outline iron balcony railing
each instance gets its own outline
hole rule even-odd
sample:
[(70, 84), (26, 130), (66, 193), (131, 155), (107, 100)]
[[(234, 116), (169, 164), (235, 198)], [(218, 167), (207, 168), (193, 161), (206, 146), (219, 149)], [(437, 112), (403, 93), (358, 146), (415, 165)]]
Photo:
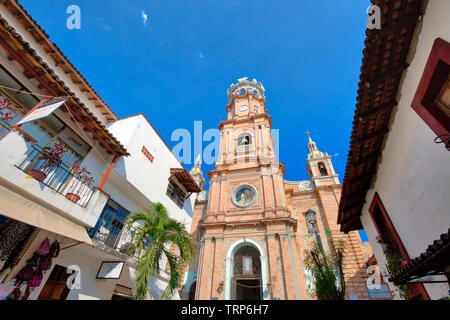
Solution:
[(47, 153), (39, 145), (33, 145), (26, 154), (26, 157), (20, 164), (16, 166), (31, 177), (39, 181), (46, 186), (64, 196), (69, 200), (84, 208), (87, 206), (94, 192), (94, 188), (80, 177), (75, 174), (71, 168), (62, 161), (59, 163), (54, 163), (54, 160), (47, 157)]
[[(115, 217), (108, 217), (110, 218), (103, 216), (100, 224), (94, 228), (89, 232), (91, 238), (101, 243), (106, 246), (115, 250), (119, 252), (135, 258), (140, 258), (136, 251), (133, 255), (131, 251), (132, 244), (135, 238), (137, 232), (135, 227), (131, 227), (130, 230), (120, 221), (113, 218)], [(146, 241), (144, 248), (146, 248), (150, 245), (150, 241)]]

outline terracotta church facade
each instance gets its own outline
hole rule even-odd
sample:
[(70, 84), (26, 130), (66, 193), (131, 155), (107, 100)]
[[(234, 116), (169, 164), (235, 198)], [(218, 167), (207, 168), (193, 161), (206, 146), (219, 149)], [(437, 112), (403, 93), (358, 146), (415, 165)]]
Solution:
[[(309, 270), (305, 268), (303, 254), (313, 241), (318, 241), (326, 252), (332, 240), (345, 240), (344, 272), (347, 299), (368, 299), (366, 283), (366, 257), (358, 231), (350, 232), (346, 235), (340, 232), (337, 223), (338, 204), (341, 194), (341, 185), (332, 165), (331, 156), (320, 151), (314, 141), (308, 136), (309, 153), (305, 163), (311, 181), (285, 181), (284, 176), (284, 164), (276, 159), (274, 142), (271, 135), (271, 117), (266, 109), (265, 90), (261, 83), (241, 78), (228, 89), (227, 119), (219, 124), (221, 135), (221, 147), (214, 169), (208, 172), (210, 184), (209, 190), (198, 194), (195, 205), (191, 231), (197, 250), (197, 257), (188, 270), (189, 277), (184, 290), (186, 298), (203, 300), (216, 299), (220, 300), (263, 299), (287, 299), (291, 300), (314, 299)], [(205, 182), (201, 167), (201, 161), (198, 157), (190, 173), (203, 189)]]

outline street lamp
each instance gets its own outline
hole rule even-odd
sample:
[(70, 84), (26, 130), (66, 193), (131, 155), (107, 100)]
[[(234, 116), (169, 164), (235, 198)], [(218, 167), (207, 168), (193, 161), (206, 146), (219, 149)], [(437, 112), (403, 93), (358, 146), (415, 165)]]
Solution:
[(316, 213), (313, 211), (309, 209), (306, 213), (306, 220), (311, 226), (312, 230), (316, 237), (317, 242), (318, 242), (319, 248), (321, 251), (323, 255), (324, 253), (324, 252), (322, 244), (320, 237), (317, 232), (317, 230), (316, 223), (317, 225)]

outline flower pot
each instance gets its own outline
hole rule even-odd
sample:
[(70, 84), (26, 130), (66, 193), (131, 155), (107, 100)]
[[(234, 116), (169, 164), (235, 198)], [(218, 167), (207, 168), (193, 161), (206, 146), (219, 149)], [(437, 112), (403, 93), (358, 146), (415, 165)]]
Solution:
[(80, 196), (76, 195), (78, 194), (71, 193), (67, 193), (66, 196), (66, 198), (70, 200), (75, 203), (76, 203), (80, 200)]
[(31, 169), (30, 173), (32, 177), (41, 182), (47, 177), (47, 174), (39, 170), (35, 169)]

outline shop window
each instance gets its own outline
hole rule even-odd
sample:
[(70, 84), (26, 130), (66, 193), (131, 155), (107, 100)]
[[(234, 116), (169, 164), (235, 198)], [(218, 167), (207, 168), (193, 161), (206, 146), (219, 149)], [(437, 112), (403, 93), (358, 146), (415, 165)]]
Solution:
[(319, 171), (322, 177), (323, 176), (327, 176), (328, 174), (326, 167), (323, 162), (319, 162), (318, 165)]
[(63, 266), (59, 265), (55, 265), (49, 277), (41, 291), (39, 296), (37, 300), (66, 300), (70, 290), (68, 287), (66, 282), (71, 274), (67, 272), (67, 268)]
[(437, 136), (442, 137), (442, 140), (448, 140), (448, 136), (450, 131), (450, 43), (439, 38), (435, 40), (429, 56), (415, 95), (413, 100), (411, 106), (423, 120), (433, 131)]
[(176, 183), (172, 178), (169, 182), (166, 193), (177, 205), (179, 208), (183, 208), (184, 202), (186, 198), (186, 194)]

